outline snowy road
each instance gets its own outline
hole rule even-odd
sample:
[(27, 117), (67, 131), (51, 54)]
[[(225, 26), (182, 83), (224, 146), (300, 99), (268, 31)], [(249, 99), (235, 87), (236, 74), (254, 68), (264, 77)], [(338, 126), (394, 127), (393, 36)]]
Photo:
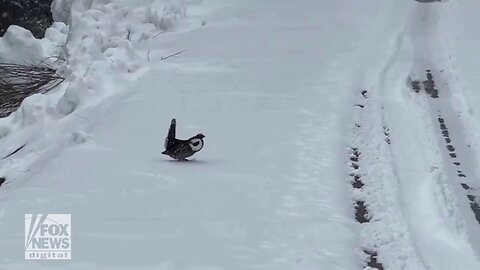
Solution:
[[(455, 101), (447, 82), (440, 79), (452, 69), (447, 60), (450, 55), (447, 47), (443, 46), (445, 38), (442, 27), (449, 27), (441, 21), (447, 13), (441, 3), (436, 4), (417, 4), (413, 8), (404, 32), (399, 36), (395, 58), (388, 66), (385, 74), (388, 79), (384, 80), (383, 106), (386, 122), (389, 128), (395, 167), (398, 177), (402, 196), (400, 200), (404, 207), (403, 211), (420, 258), (426, 269), (475, 269), (479, 267), (479, 224), (469, 204), (472, 199), (467, 197), (460, 183), (465, 183), (461, 174), (466, 173), (470, 175), (469, 185), (476, 188), (480, 183), (478, 175), (474, 173), (474, 153), (468, 149), (463, 132), (466, 128), (460, 123), (459, 114), (452, 105)], [(435, 81), (435, 90), (439, 90), (439, 98), (428, 95), (423, 91), (430, 86), (422, 82), (427, 81), (427, 73), (432, 74)], [(452, 145), (446, 139), (439, 123), (439, 118), (451, 124), (450, 138), (456, 146), (457, 156), (453, 151)], [(420, 81), (423, 86), (419, 94), (407, 90), (411, 78)], [(400, 78), (408, 78), (405, 82), (400, 82)], [(457, 166), (452, 162), (459, 162), (462, 166)]]
[[(165, 34), (152, 26), (167, 24), (140, 7), (158, 3), (142, 0), (129, 18), (125, 13), (134, 4), (118, 0), (120, 7), (95, 5), (81, 12), (93, 17), (92, 23), (78, 13), (71, 31), (72, 54), (69, 68), (73, 70), (69, 85), (45, 98), (30, 97), (18, 113), (0, 121), (0, 152), (4, 157), (26, 143), (25, 147), (0, 162), (0, 174), (8, 180), (0, 189), (0, 269), (265, 269), (354, 269), (423, 270), (480, 269), (480, 230), (469, 195), (479, 197), (480, 179), (476, 164), (480, 153), (471, 141), (478, 137), (475, 110), (468, 110), (463, 90), (454, 83), (453, 45), (447, 41), (457, 25), (447, 26), (463, 9), (458, 3), (423, 3), (391, 0), (343, 1), (341, 5), (330, 1), (306, 0), (294, 5), (289, 1), (189, 1), (185, 18)], [(24, 261), (24, 213), (72, 213), (72, 261)], [(184, 139), (200, 132), (206, 135), (204, 149), (189, 162), (175, 162), (160, 154), (170, 120), (177, 118), (177, 136)], [(432, 99), (423, 88), (416, 94), (411, 88), (411, 80), (425, 81), (426, 71), (431, 69), (440, 98)], [(98, 14), (107, 10), (122, 32), (110, 25), (105, 35), (88, 33), (102, 28)], [(452, 161), (439, 121), (439, 111), (447, 126), (458, 157)], [(127, 30), (128, 40), (117, 40)], [(457, 161), (466, 177), (459, 176)], [(163, 58), (178, 51), (183, 52), (175, 57)], [(369, 213), (363, 220), (359, 208)], [(103, 40), (99, 50), (93, 41)], [(472, 0), (468, 5), (480, 8)]]

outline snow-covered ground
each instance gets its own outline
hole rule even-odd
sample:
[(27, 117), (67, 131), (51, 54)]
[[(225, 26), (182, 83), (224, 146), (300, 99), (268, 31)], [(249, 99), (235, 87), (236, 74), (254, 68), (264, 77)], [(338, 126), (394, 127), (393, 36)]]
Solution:
[[(473, 210), (480, 197), (480, 172), (476, 165), (480, 159), (480, 96), (475, 89), (480, 83), (475, 51), (480, 44), (474, 29), (480, 4), (473, 0), (426, 3), (393, 0), (343, 1), (310, 0), (296, 1), (212, 0), (54, 1), (53, 9), (56, 22), (44, 40), (36, 40), (15, 26), (0, 41), (0, 56), (14, 62), (42, 60), (53, 54), (59, 56), (48, 60), (67, 80), (51, 93), (28, 97), (18, 111), (0, 121), (0, 159), (25, 146), (16, 153), (0, 160), (0, 176), (7, 180), (0, 188), (0, 269), (373, 269), (378, 268), (416, 270), (480, 269), (480, 221)], [(24, 217), (26, 213), (72, 213), (72, 259), (67, 261), (24, 261)], [(177, 118), (177, 137), (187, 138), (200, 132), (206, 135), (204, 149), (187, 162), (176, 162), (160, 154), (171, 118)], [(439, 99), (411, 90), (411, 81), (425, 81), (428, 68), (439, 91)], [(357, 222), (355, 204), (365, 204), (366, 221)], [(450, 143), (446, 143), (441, 123), (448, 125)], [(456, 148), (454, 160), (447, 145)]]

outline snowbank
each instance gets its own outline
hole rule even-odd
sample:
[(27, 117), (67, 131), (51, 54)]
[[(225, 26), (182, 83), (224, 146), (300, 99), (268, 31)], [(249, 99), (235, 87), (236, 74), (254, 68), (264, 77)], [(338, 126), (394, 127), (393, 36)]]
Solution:
[[(21, 108), (6, 119), (0, 119), (0, 126), (5, 130), (15, 129), (34, 124), (42, 118), (51, 119), (61, 118), (83, 107), (101, 103), (101, 99), (119, 92), (125, 87), (127, 78), (135, 78), (135, 73), (147, 65), (147, 55), (143, 51), (141, 57), (137, 48), (159, 33), (172, 30), (186, 14), (186, 3), (180, 0), (169, 1), (155, 0), (134, 1), (90, 0), (75, 1), (67, 0), (57, 0), (52, 2), (52, 14), (56, 21), (46, 32), (45, 39), (36, 40), (29, 31), (17, 26), (11, 26), (3, 38), (0, 38), (0, 54), (3, 62), (24, 63), (37, 63), (44, 61), (59, 68), (59, 73), (66, 78), (65, 82), (49, 95), (38, 97), (31, 97), (24, 101)], [(35, 111), (35, 115), (28, 113)]]
[(67, 75), (67, 87), (64, 94), (57, 104), (57, 111), (64, 116), (73, 112), (81, 104), (88, 104), (87, 99), (95, 99), (117, 93), (119, 88), (113, 86), (120, 74), (133, 73), (139, 70), (141, 66), (147, 65), (145, 57), (140, 57), (134, 47), (145, 40), (150, 38), (156, 33), (172, 29), (180, 18), (185, 15), (186, 5), (181, 1), (174, 1), (164, 4), (160, 1), (143, 1), (144, 5), (131, 6), (133, 3), (112, 1), (54, 1), (52, 8), (54, 17), (70, 23), (70, 29), (66, 49), (67, 63), (64, 71)]

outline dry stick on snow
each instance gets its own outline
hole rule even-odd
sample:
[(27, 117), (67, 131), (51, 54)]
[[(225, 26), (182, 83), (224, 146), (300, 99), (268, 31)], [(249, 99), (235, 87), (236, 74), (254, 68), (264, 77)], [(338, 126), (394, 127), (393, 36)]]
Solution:
[(15, 150), (9, 154), (2, 158), (2, 159), (6, 159), (11, 156), (15, 154), (25, 147), (27, 145), (26, 143), (24, 144), (23, 145), (19, 147)]
[(129, 29), (128, 28), (127, 33), (126, 39), (130, 41), (131, 31), (131, 29)]
[(39, 62), (39, 63), (35, 65), (33, 64), (30, 65), (33, 66), (40, 66), (40, 67), (42, 66), (46, 67), (44, 66), (51, 68), (46, 62), (47, 62), (47, 60), (56, 58), (57, 60), (57, 62), (60, 57), (60, 55), (55, 55), (53, 56), (47, 57)]
[(75, 115), (75, 116), (82, 119), (89, 121), (89, 119), (85, 117), (78, 114)]
[(183, 50), (179, 51), (173, 54), (169, 55), (165, 57), (163, 57), (159, 60), (167, 60), (167, 59), (178, 55), (186, 51), (187, 50)]
[(169, 31), (165, 31), (158, 33), (151, 38), (152, 39), (154, 39), (160, 35), (168, 32)]

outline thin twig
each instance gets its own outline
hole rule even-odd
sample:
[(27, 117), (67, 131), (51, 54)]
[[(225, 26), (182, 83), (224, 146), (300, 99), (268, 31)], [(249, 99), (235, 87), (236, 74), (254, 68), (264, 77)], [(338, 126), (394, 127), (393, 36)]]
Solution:
[(3, 159), (5, 159), (15, 154), (26, 146), (28, 144), (23, 144), (23, 145), (19, 147), (15, 150), (9, 154), (2, 158)]
[(39, 64), (21, 65), (22, 64), (0, 63), (0, 117), (5, 117), (18, 108), (23, 100), (29, 96), (38, 93), (46, 93), (57, 86), (64, 81), (64, 78), (56, 74), (56, 70), (44, 62), (49, 58), (42, 60)]
[(127, 33), (126, 39), (130, 41), (131, 29), (129, 29), (128, 28)]
[(80, 115), (76, 114), (75, 116), (76, 116), (82, 119), (89, 121), (89, 119)]
[(152, 39), (154, 39), (160, 35), (168, 32), (169, 31), (165, 31), (158, 33), (151, 38)]
[(159, 60), (166, 60), (170, 58), (178, 55), (186, 51), (187, 50), (183, 50), (179, 51), (173, 54), (169, 55), (165, 57), (163, 57)]

